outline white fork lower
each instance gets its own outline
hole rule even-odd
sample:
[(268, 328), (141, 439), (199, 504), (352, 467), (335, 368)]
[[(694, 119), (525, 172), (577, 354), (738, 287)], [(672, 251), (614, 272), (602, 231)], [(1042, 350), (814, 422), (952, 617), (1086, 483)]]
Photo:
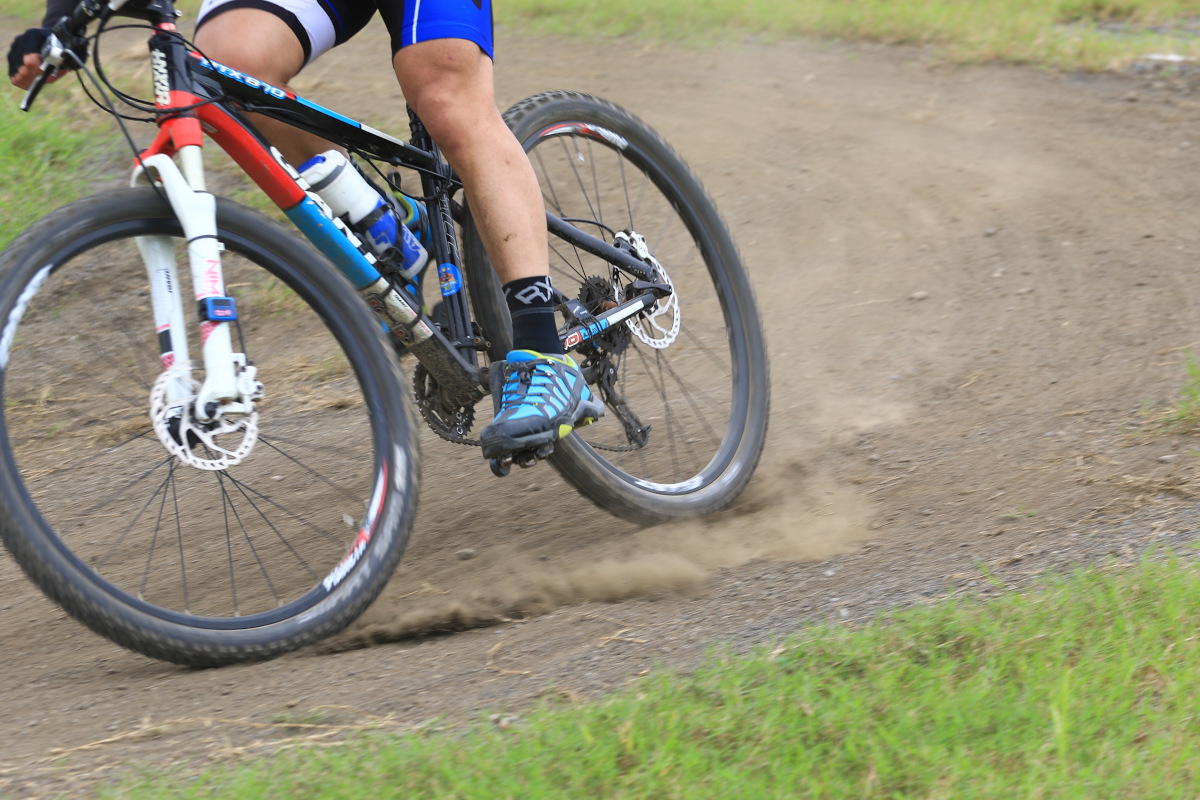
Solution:
[[(221, 246), (217, 238), (215, 198), (205, 190), (200, 147), (189, 146), (180, 149), (180, 159), (188, 173), (186, 178), (173, 160), (163, 153), (147, 157), (134, 172), (132, 181), (135, 185), (144, 177), (160, 184), (184, 230), (192, 279), (196, 300), (226, 296), (220, 257)], [(234, 354), (229, 322), (202, 321), (201, 328), (205, 380), (195, 395), (194, 415), (201, 422), (213, 421), (226, 413), (249, 413), (253, 407), (252, 399), (239, 391), (239, 366), (246, 363), (243, 354)], [(169, 237), (139, 237), (138, 244), (149, 276), (156, 328), (160, 333), (168, 329), (174, 364), (164, 363), (164, 369), (190, 364), (182, 296), (179, 284), (173, 239)], [(184, 375), (168, 388), (168, 401), (177, 401), (194, 394)]]

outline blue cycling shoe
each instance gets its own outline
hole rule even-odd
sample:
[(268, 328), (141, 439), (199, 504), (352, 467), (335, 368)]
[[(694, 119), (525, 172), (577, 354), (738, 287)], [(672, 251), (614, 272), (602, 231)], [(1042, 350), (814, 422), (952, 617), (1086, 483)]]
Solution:
[(565, 437), (575, 428), (591, 423), (604, 414), (604, 406), (589, 389), (577, 364), (567, 355), (545, 355), (529, 350), (515, 350), (509, 352), (506, 360), (492, 365), (491, 386), (496, 415), (495, 420), (481, 431), (480, 437), (484, 458), (495, 459), (517, 452), (534, 450)]

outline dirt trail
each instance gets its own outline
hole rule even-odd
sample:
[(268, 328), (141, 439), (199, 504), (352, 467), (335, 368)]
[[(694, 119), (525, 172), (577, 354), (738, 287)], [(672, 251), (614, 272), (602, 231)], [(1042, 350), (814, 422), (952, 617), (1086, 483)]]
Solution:
[[(0, 558), (0, 742), (0, 796), (68, 791), (130, 766), (225, 757), (298, 733), (278, 723), (301, 720), (352, 725), (376, 718), (395, 728), (523, 708), (540, 696), (587, 697), (618, 687), (657, 664), (686, 670), (716, 643), (749, 648), (814, 617), (859, 619), (880, 608), (979, 588), (981, 564), (1013, 585), (1039, 570), (1109, 554), (1128, 559), (1148, 542), (1188, 537), (1192, 518), (1175, 499), (1195, 475), (1194, 443), (1147, 425), (1144, 410), (1167, 406), (1181, 382), (1185, 348), (1200, 343), (1194, 263), (1200, 245), (1195, 218), (1200, 105), (1188, 84), (1153, 77), (1065, 76), (1024, 68), (939, 66), (921, 51), (808, 43), (749, 43), (699, 50), (635, 42), (534, 39), (501, 30), (498, 90), (502, 106), (542, 89), (569, 88), (598, 93), (640, 114), (674, 144), (703, 179), (734, 229), (758, 292), (771, 349), (774, 396), (772, 434), (757, 480), (734, 510), (690, 524), (638, 531), (577, 499), (547, 466), (496, 481), (476, 453), (425, 437), (425, 488), (414, 544), (383, 599), (349, 633), (322, 647), (264, 664), (210, 671), (184, 670), (122, 651), (82, 629), (40, 596), (8, 557)], [(401, 129), (402, 107), (386, 66), (382, 31), (373, 31), (301, 76), (296, 88), (317, 100), (384, 129)], [(439, 481), (467, 470), (479, 480), (470, 498), (439, 490)], [(487, 625), (451, 635), (417, 638), (412, 634), (451, 623)], [(80, 748), (53, 762), (56, 748)]]

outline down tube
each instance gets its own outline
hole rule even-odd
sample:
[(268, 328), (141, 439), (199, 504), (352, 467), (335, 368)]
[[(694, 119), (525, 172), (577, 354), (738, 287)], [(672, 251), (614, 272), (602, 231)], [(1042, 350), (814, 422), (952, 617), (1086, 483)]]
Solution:
[[(374, 266), (374, 258), (366, 253), (357, 237), (336, 218), (316, 195), (308, 192), (302, 179), (274, 148), (268, 148), (251, 131), (222, 109), (214, 105), (204, 105), (196, 110), (206, 132), (286, 214), (300, 230), (345, 276), (395, 335), (411, 348), (426, 343), (434, 350), (439, 349), (438, 337), (416, 307), (390, 284)], [(474, 376), (470, 375), (466, 385), (473, 385)], [(455, 374), (443, 375), (449, 381)]]
[(331, 260), (360, 292), (372, 287), (381, 280), (380, 274), (340, 227), (340, 222), (325, 213), (299, 183), (299, 175), (288, 165), (274, 148), (268, 148), (233, 118), (216, 105), (203, 105), (197, 111), (207, 133), (223, 149), (293, 222), (309, 240)]

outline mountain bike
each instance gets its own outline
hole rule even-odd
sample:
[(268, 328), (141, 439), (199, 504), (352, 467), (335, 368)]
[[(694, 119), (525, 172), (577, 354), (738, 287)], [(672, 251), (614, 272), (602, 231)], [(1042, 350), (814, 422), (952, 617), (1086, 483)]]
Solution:
[[(268, 658), (319, 640), (347, 626), (376, 598), (401, 558), (413, 525), (420, 485), (416, 414), (444, 441), (469, 446), (479, 402), (489, 407), (490, 364), (504, 358), (512, 340), (507, 308), (455, 176), (414, 114), (407, 143), (204, 57), (178, 32), (172, 0), (83, 0), (56, 26), (43, 54), (44, 72), (23, 100), (28, 111), (49, 74), (73, 66), (94, 101), (117, 116), (135, 154), (131, 188), (105, 192), (58, 209), (20, 234), (0, 259), (0, 538), (31, 579), (74, 618), (120, 645), (159, 659), (204, 667)], [(560, 335), (608, 413), (549, 447), (492, 461), (497, 474), (547, 458), (578, 492), (616, 516), (649, 525), (723, 509), (749, 482), (765, 442), (770, 387), (764, 340), (750, 284), (730, 234), (698, 181), (668, 145), (639, 119), (607, 101), (571, 91), (538, 94), (509, 108), (504, 117), (529, 154), (545, 195)], [(433, 263), (417, 285), (408, 285), (377, 259), (251, 124), (251, 113), (283, 120), (343, 147), (390, 199), (426, 209), (421, 226)], [(154, 100), (140, 100), (117, 89), (101, 67), (101, 34), (130, 25), (147, 28)], [(222, 148), (309, 241), (261, 213), (207, 191), (202, 149), (206, 137)], [(138, 149), (123, 124), (131, 109), (158, 126), (152, 145)], [(414, 357), (409, 375), (400, 367), (401, 350)]]

